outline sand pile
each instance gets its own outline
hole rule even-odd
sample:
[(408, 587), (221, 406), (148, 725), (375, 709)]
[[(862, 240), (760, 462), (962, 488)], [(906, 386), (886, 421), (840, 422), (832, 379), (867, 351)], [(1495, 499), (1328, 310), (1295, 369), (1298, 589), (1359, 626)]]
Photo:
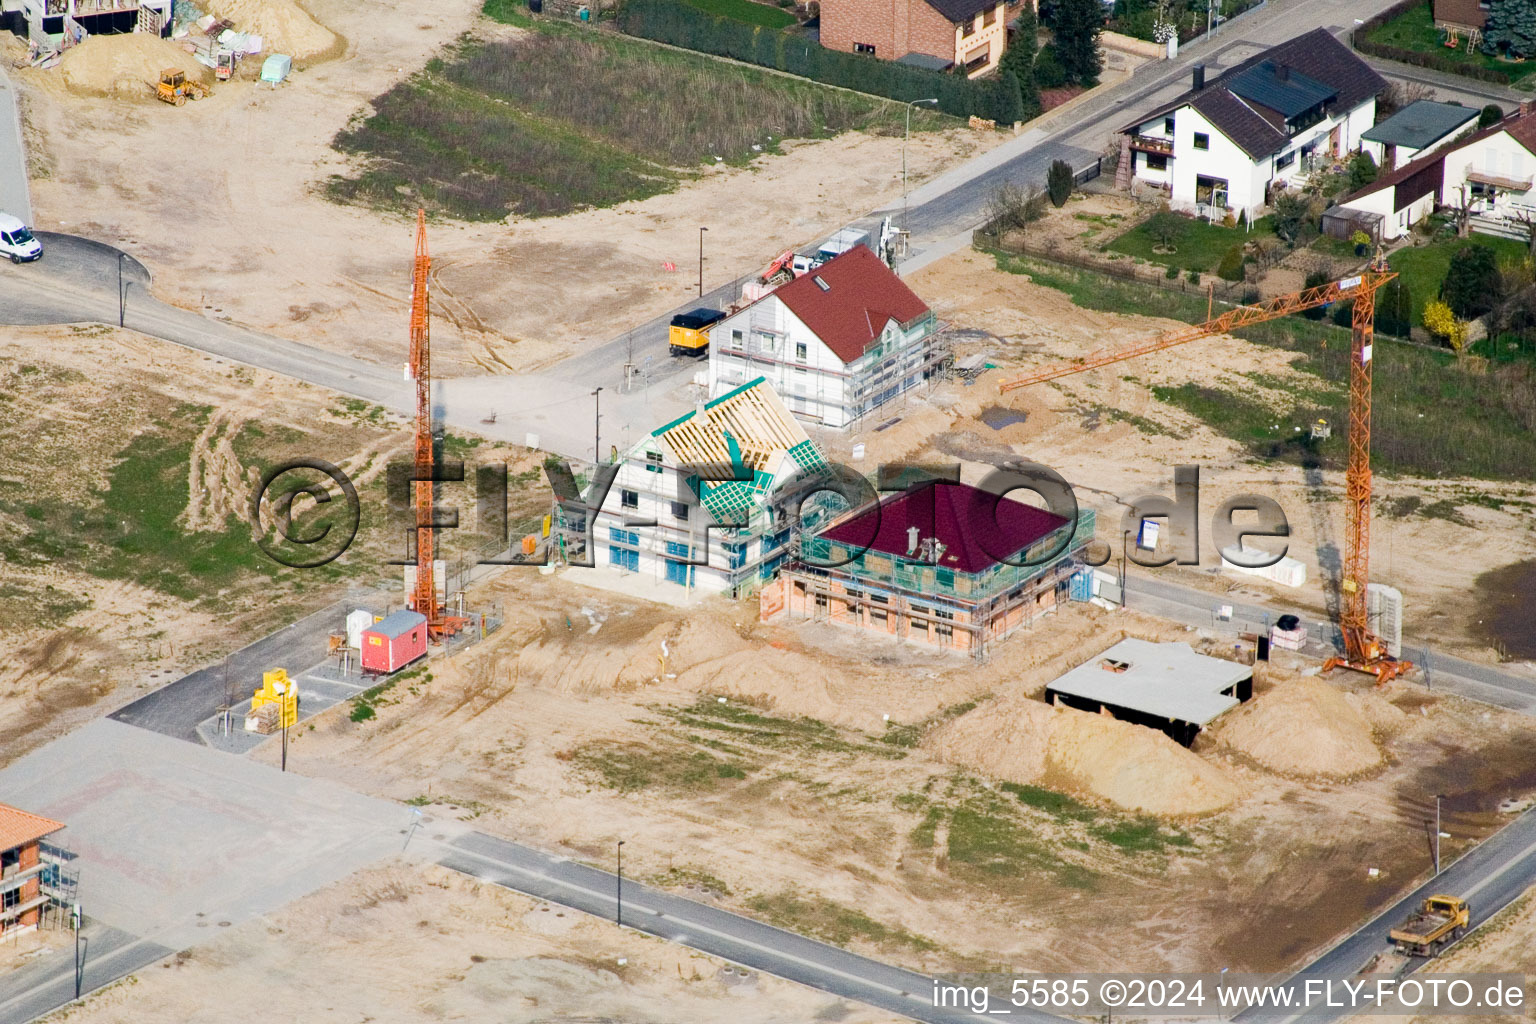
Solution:
[(163, 69), (175, 67), (185, 72), (189, 79), (211, 84), (214, 75), (173, 42), (143, 33), (114, 35), (92, 35), (84, 43), (66, 51), (59, 66), (67, 90), (80, 95), (153, 100), (153, 89)]
[(1379, 737), (1391, 737), (1402, 731), (1411, 722), (1407, 713), (1377, 693), (1367, 691), (1344, 693), (1345, 700), (1360, 713)]
[(1161, 816), (1178, 817), (1211, 813), (1231, 805), (1240, 795), (1237, 787), (1221, 770), (1159, 732), (1105, 716), (1063, 709), (1059, 712), (1051, 736), (1047, 760), (1047, 771), (1063, 778), (1075, 789), (1100, 797), (1126, 809)]
[(263, 55), (276, 53), (289, 55), (297, 62), (313, 61), (338, 56), (344, 42), (339, 37), (319, 24), (293, 0), (207, 0), (206, 9), (216, 17), (229, 20), (240, 31), (261, 35), (263, 43)]
[(1343, 777), (1380, 765), (1383, 756), (1373, 738), (1372, 723), (1344, 694), (1315, 677), (1302, 677), (1284, 682), (1223, 718), (1214, 732), (1218, 741), (1274, 771), (1304, 777)]
[(990, 701), (935, 730), (924, 739), (923, 746), (928, 752), (946, 762), (975, 769), (990, 777), (1021, 784), (1035, 783), (1045, 774), (1048, 749), (1057, 714), (1051, 706), (1020, 693)]
[(1129, 810), (1164, 816), (1185, 816), (1209, 813), (1230, 805), (1240, 795), (1235, 785), (1217, 768), (1160, 733), (1105, 716), (1052, 707), (1020, 693), (993, 700), (941, 727), (925, 739), (923, 746), (936, 757), (1010, 782), (1058, 784)]

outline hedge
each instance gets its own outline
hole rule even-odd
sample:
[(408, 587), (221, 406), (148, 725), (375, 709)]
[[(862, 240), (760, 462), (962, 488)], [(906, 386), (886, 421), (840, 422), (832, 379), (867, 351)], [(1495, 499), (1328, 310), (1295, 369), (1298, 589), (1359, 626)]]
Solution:
[(625, 0), (617, 16), (617, 26), (627, 34), (778, 70), (827, 84), (905, 102), (936, 96), (939, 111), (958, 117), (978, 116), (1003, 122), (1015, 108), (997, 76), (971, 81), (962, 74), (936, 72), (856, 54), (827, 50), (808, 38), (701, 12), (699, 8), (674, 0)]
[(1352, 32), (1351, 41), (1353, 48), (1362, 53), (1477, 80), (1506, 84), (1513, 82), (1513, 76), (1505, 72), (1457, 60), (1438, 53), (1426, 53), (1370, 41), (1367, 36), (1379, 28), (1416, 7), (1422, 6), (1430, 0), (1403, 0), (1365, 21)]

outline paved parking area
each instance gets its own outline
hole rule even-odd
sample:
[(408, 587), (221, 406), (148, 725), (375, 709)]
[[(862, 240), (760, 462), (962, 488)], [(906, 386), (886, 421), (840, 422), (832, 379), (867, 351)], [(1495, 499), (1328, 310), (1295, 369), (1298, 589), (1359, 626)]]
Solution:
[(402, 852), (414, 809), (364, 796), (330, 782), (308, 778), (106, 718), (83, 727), (0, 771), (0, 800), (68, 823), (59, 840), (81, 857), (79, 898), (89, 918), (172, 949), (194, 945), (227, 921), (232, 924), (279, 908), (378, 860)]

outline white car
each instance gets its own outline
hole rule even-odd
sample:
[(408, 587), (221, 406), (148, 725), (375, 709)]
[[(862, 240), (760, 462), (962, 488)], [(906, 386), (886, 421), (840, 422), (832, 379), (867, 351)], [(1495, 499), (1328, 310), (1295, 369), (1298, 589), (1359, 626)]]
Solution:
[(8, 256), (13, 263), (29, 262), (39, 259), (43, 253), (42, 243), (35, 238), (26, 225), (16, 217), (0, 212), (0, 256)]

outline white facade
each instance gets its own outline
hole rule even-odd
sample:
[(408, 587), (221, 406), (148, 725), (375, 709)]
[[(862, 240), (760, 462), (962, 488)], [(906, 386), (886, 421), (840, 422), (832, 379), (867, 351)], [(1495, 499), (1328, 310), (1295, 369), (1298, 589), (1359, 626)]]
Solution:
[(709, 352), (709, 395), (718, 396), (760, 376), (771, 384), (797, 419), (843, 430), (885, 402), (926, 380), (943, 355), (934, 334), (936, 322), (931, 312), (904, 327), (892, 319), (881, 326), (878, 340), (859, 358), (847, 364), (777, 296), (772, 294), (711, 326)]
[[(1341, 158), (1361, 147), (1361, 137), (1375, 122), (1375, 97), (1371, 97), (1347, 110), (1336, 111), (1293, 135), (1279, 151), (1256, 159), (1248, 154), (1197, 108), (1188, 104), (1139, 124), (1132, 144), (1133, 178), (1168, 190), (1172, 209), (1210, 216), (1245, 212), (1251, 221), (1267, 204), (1271, 190), (1303, 183), (1308, 172), (1320, 162)], [(1172, 153), (1159, 153), (1136, 149), (1139, 144), (1149, 149), (1160, 148), (1171, 138)]]

